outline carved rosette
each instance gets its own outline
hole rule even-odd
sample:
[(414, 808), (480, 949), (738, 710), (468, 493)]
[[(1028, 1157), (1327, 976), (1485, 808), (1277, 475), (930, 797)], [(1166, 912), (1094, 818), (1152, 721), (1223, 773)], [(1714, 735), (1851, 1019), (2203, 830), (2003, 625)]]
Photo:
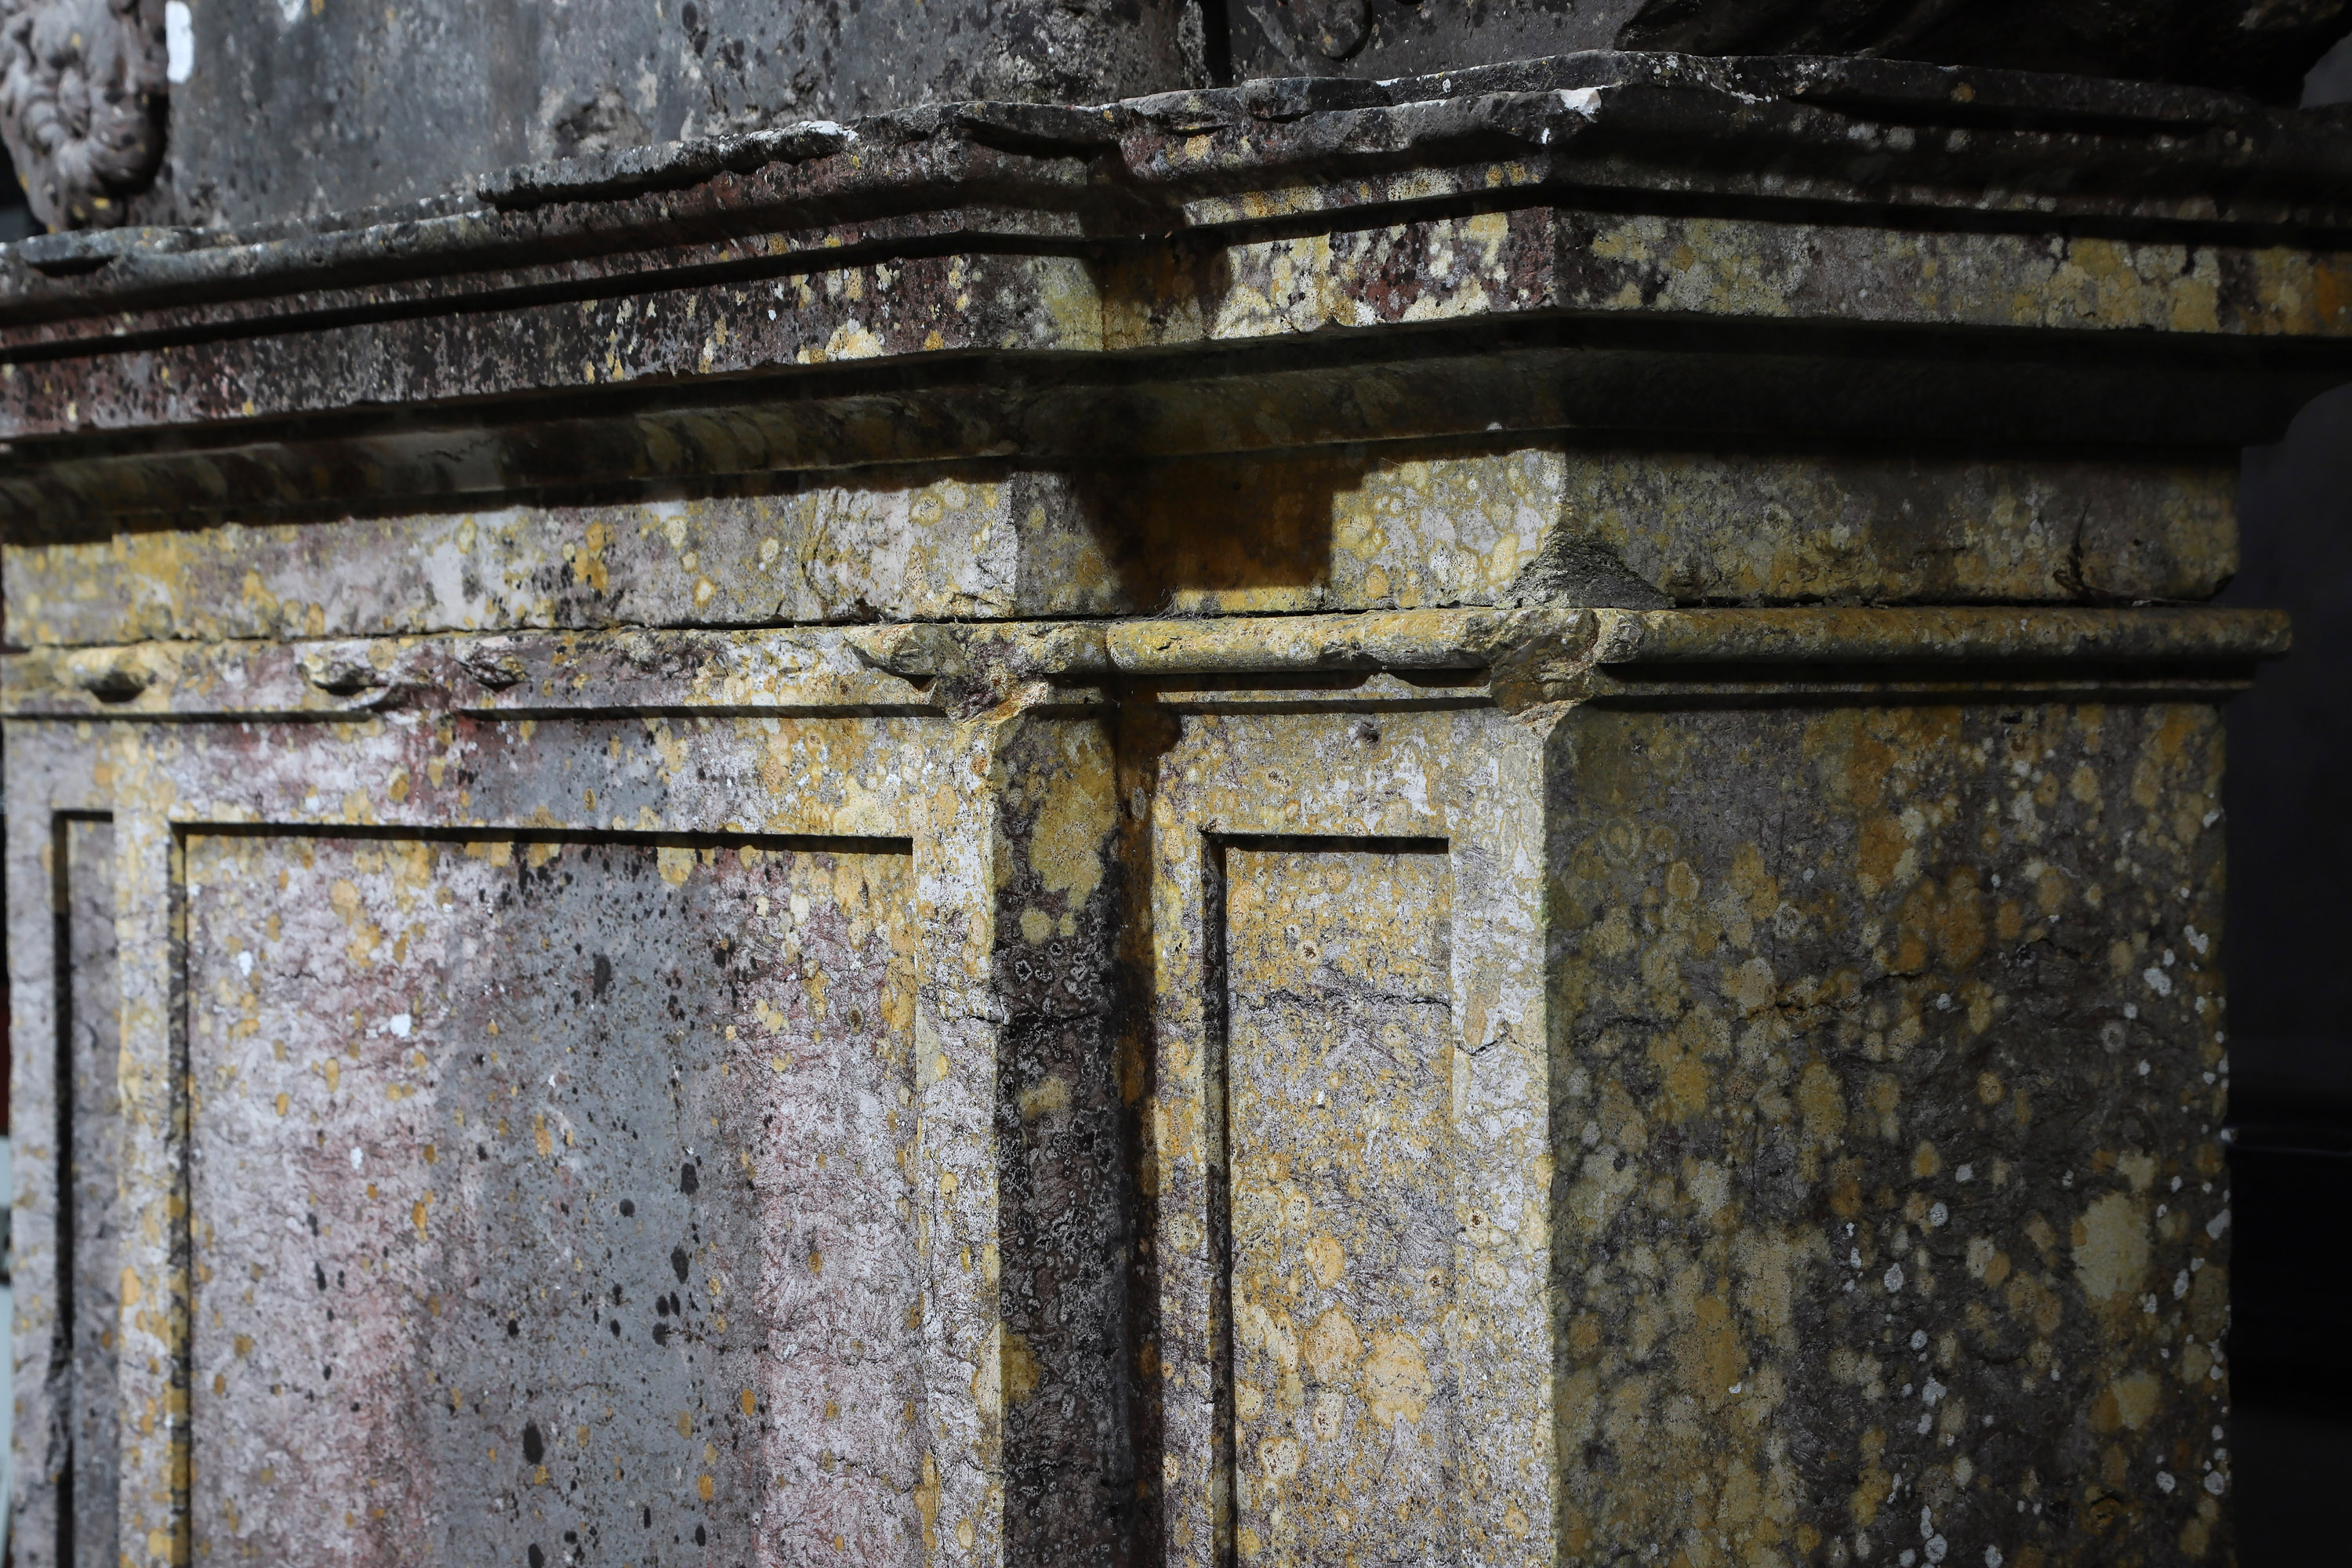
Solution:
[(35, 215), (52, 228), (107, 227), (125, 221), (128, 200), (152, 184), (164, 147), (166, 95), (163, 40), (138, 0), (0, 0), (0, 128)]

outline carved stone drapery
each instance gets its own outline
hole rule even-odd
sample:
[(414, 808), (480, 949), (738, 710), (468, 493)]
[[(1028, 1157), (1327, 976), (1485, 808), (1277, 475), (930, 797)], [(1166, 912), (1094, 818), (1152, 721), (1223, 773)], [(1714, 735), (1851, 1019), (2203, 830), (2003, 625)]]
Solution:
[(0, 0), (0, 128), (37, 217), (54, 228), (108, 227), (124, 222), (127, 199), (151, 185), (163, 157), (165, 121), (163, 52), (159, 28), (137, 0)]

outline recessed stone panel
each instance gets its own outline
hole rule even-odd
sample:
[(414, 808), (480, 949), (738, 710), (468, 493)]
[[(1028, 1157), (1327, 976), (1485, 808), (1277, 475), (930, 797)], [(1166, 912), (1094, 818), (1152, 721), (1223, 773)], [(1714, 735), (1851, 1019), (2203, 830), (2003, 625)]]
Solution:
[(919, 1554), (921, 1288), (910, 1208), (912, 982), (908, 858), (899, 841), (583, 841), (204, 835), (186, 841), (194, 1267), (193, 1514), (196, 1552), (212, 1561), (403, 1563), (914, 1562)]
[(1398, 1563), (1446, 1561), (1454, 1543), (1460, 1392), (1447, 1342), (1456, 1263), (1455, 1153), (1448, 1085), (1455, 1052), (1451, 968), (1452, 879), (1443, 843), (1308, 839), (1232, 844), (1224, 851), (1234, 1536), (1239, 1562), (1251, 1564)]
[(58, 1431), (51, 1436), (49, 1457), (59, 1473), (58, 1555), (72, 1568), (113, 1568), (118, 1562), (117, 1494), (121, 1429), (117, 1374), (121, 1348), (121, 1260), (117, 1247), (124, 1213), (117, 1188), (121, 1168), (118, 1071), (120, 1047), (113, 824), (104, 816), (78, 815), (56, 818), (51, 844), (62, 948), (58, 1000), (66, 1062), (59, 1089), (66, 1091), (58, 1131), (66, 1159), (58, 1176), (61, 1204), (58, 1264), (71, 1288), (59, 1295), (59, 1344), (66, 1353)]

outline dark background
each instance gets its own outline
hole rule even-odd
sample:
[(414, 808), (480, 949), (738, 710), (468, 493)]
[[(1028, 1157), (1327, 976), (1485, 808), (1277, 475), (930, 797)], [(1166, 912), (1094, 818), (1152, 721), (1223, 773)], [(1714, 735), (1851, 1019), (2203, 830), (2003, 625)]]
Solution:
[(2226, 795), (2231, 880), (2226, 933), (2232, 1091), (2234, 1472), (2243, 1568), (2352, 1562), (2340, 1521), (2346, 1485), (2352, 1482), (2352, 387), (2307, 407), (2281, 445), (2248, 452), (2244, 467), (2242, 569), (2227, 599), (2292, 611), (2295, 651), (2230, 707)]
[[(2225, 931), (2231, 1076), (2233, 1476), (2242, 1568), (2352, 1563), (2341, 1517), (2352, 1469), (2352, 386), (2307, 406), (2281, 444), (2245, 454), (2242, 494), (2242, 568), (2224, 602), (2291, 610), (2295, 650), (2228, 710), (2229, 922)], [(2352, 39), (2310, 73), (2305, 104), (2352, 101)]]
[[(2352, 1562), (2340, 1520), (2346, 1486), (2352, 1481), (2352, 387), (2308, 406), (2279, 446), (2249, 451), (2244, 463), (2242, 567), (2228, 602), (2287, 608), (2294, 615), (2294, 652), (2230, 708), (2227, 800), (2231, 884), (2226, 937), (2233, 1096), (2233, 1472), (2243, 1568)], [(2334, 96), (2352, 99), (2352, 79)]]

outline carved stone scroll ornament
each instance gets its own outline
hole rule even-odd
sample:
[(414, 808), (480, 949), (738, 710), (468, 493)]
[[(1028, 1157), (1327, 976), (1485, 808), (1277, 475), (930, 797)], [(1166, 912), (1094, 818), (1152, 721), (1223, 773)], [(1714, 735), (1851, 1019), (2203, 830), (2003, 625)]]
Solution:
[(36, 217), (56, 229), (117, 226), (126, 220), (128, 200), (152, 184), (164, 146), (166, 98), (162, 38), (137, 0), (0, 0), (0, 128)]

